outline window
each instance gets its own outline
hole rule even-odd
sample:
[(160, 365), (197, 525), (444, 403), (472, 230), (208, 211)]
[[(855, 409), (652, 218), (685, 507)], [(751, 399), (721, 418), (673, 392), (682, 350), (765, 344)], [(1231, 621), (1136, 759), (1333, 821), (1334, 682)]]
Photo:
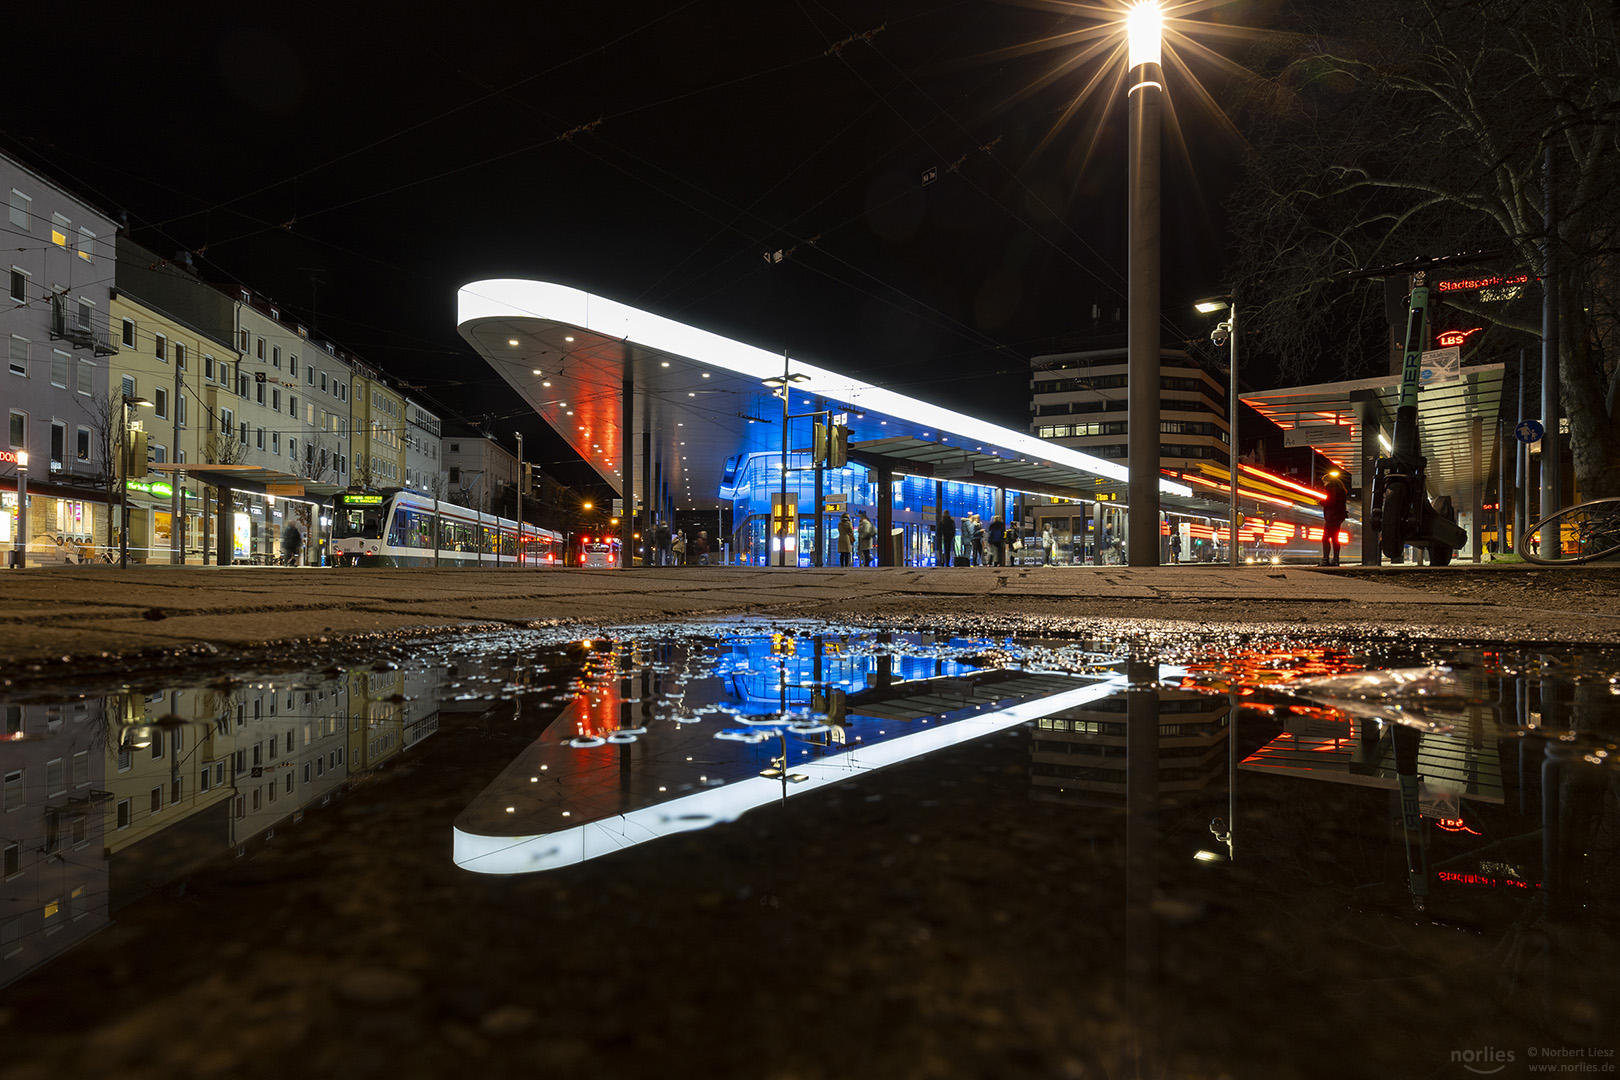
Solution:
[(176, 398), (176, 421), (182, 427), (186, 427), (187, 419), (186, 399), (183, 394)]
[(55, 758), (47, 761), (46, 766), (46, 793), (48, 797), (55, 797), (66, 793), (67, 787), (66, 764), (63, 758)]
[(94, 321), (94, 302), (82, 297), (78, 299), (76, 321), (79, 328), (87, 330), (92, 328)]
[(199, 789), (201, 793), (206, 793), (211, 789), (212, 765), (209, 763), (204, 763), (200, 771), (199, 782)]
[(265, 339), (261, 338), (256, 338), (256, 357), (261, 361), (265, 359)]
[(72, 763), (72, 782), (75, 787), (81, 787), (86, 785), (90, 782), (89, 767), (89, 756), (88, 751), (79, 751), (73, 754)]
[(6, 705), (5, 710), (5, 726), (3, 734), (9, 736), (17, 735), (23, 732), (22, 706), (18, 705)]
[(272, 453), (279, 456), (280, 452), (280, 435), (278, 431), (271, 431), (271, 449)]
[(30, 341), (17, 335), (11, 335), (9, 342), (9, 368), (11, 373), (22, 376), (26, 376)]
[(89, 428), (81, 426), (76, 430), (76, 460), (89, 462), (90, 458), (91, 433)]
[(298, 452), (297, 444), (295, 439), (288, 437), (287, 446), (288, 456), (296, 463)]
[(265, 429), (260, 427), (256, 429), (256, 448), (262, 450), (265, 448)]
[(163, 803), (163, 794), (161, 786), (150, 788), (150, 813), (156, 814), (161, 811)]
[(165, 335), (161, 334), (155, 334), (155, 341), (154, 356), (161, 362), (167, 362), (167, 339)]
[(272, 365), (278, 370), (281, 366), (281, 350), (279, 346), (272, 346), (271, 352), (272, 358)]
[(7, 812), (15, 810), (23, 806), (25, 802), (25, 770), (18, 769), (4, 774), (3, 787), (0, 787), (0, 808)]
[(182, 343), (174, 343), (174, 354), (177, 367), (183, 370), (187, 368), (187, 351), (186, 346)]
[(256, 395), (256, 400), (258, 404), (263, 405), (265, 401), (266, 384), (262, 381), (255, 381)]
[(247, 353), (249, 346), (249, 332), (245, 329), (239, 330), (239, 341), (238, 348), (241, 353)]
[(167, 419), (169, 417), (168, 406), (169, 395), (165, 388), (159, 387), (154, 390), (155, 406), (155, 414), (157, 418)]
[(59, 247), (66, 249), (68, 245), (67, 233), (71, 226), (70, 221), (59, 213), (52, 213), (52, 226), (50, 236), (51, 243)]
[(306, 381), (309, 386), (314, 386), (316, 381), (316, 372), (312, 365), (306, 367)]
[(338, 392), (340, 401), (347, 401), (347, 384), (340, 383), (338, 387)]
[(136, 325), (134, 321), (128, 318), (122, 319), (122, 333), (121, 342), (124, 347), (133, 348), (136, 344)]
[(80, 227), (79, 234), (78, 255), (86, 261), (93, 261), (95, 253), (96, 235), (87, 229)]
[(11, 189), (9, 200), (9, 222), (25, 230), (31, 229), (31, 198), (15, 189)]
[(181, 803), (183, 797), (183, 785), (184, 777), (177, 777), (172, 778), (170, 800), (171, 804)]
[(233, 410), (226, 408), (220, 409), (220, 431), (221, 435), (228, 437), (234, 433), (234, 415)]
[(60, 471), (64, 466), (66, 450), (66, 441), (67, 431), (65, 423), (58, 421), (53, 421), (51, 425), (50, 438), (50, 464), (52, 472)]
[(65, 389), (67, 385), (70, 358), (69, 354), (61, 350), (53, 349), (51, 368), (51, 385)]
[(95, 365), (92, 360), (80, 357), (77, 362), (76, 390), (79, 395), (92, 396), (94, 384), (93, 379)]
[(296, 379), (299, 369), (298, 357), (295, 354), (289, 355), (289, 374)]
[(135, 378), (131, 375), (126, 375), (121, 376), (121, 391), (124, 397), (129, 398), (134, 398), (137, 394), (137, 384)]
[(281, 397), (279, 388), (271, 388), (271, 406), (274, 411), (280, 412), (281, 406)]
[(212, 381), (215, 377), (215, 360), (211, 355), (204, 353), (204, 379)]
[(299, 411), (298, 400), (297, 395), (289, 394), (289, 414), (297, 418)]
[(248, 444), (249, 440), (249, 425), (244, 421), (239, 424), (239, 432), (238, 441), (244, 446)]
[(237, 383), (238, 395), (246, 400), (250, 395), (250, 391), (249, 386), (252, 381), (248, 375), (240, 371), (240, 367), (238, 365), (238, 378)]
[(10, 273), (10, 288), (9, 295), (17, 303), (26, 303), (28, 296), (27, 284), (29, 276), (26, 272), (16, 267), (12, 267)]
[(3, 876), (8, 878), (20, 872), (20, 845), (13, 843), (7, 845), (4, 850), (3, 865)]
[(151, 454), (151, 461), (158, 464), (162, 464), (168, 462), (168, 455), (166, 446), (158, 443), (150, 443), (149, 447)]
[(325, 393), (328, 389), (328, 385), (327, 374), (324, 372), (320, 372), (320, 389)]
[(26, 448), (26, 433), (28, 413), (13, 410), (10, 414), (9, 430), (10, 444), (11, 448)]

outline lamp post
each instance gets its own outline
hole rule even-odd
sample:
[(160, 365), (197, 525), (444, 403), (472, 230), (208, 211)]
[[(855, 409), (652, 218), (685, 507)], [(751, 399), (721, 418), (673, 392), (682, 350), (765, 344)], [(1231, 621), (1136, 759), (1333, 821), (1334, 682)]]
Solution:
[(1238, 331), (1235, 298), (1229, 297), (1201, 301), (1195, 305), (1196, 310), (1206, 314), (1222, 310), (1230, 311), (1227, 320), (1217, 326), (1212, 334), (1212, 340), (1219, 346), (1222, 333), (1229, 337), (1229, 393), (1228, 397), (1230, 506), (1229, 511), (1229, 560), (1232, 567), (1239, 567), (1238, 534), (1240, 523), (1239, 488), (1239, 460), (1238, 441), (1240, 404), (1238, 385)]
[(1129, 494), (1127, 554), (1131, 566), (1160, 565), (1159, 502), (1160, 452), (1160, 258), (1161, 236), (1160, 189), (1160, 143), (1163, 78), (1161, 66), (1162, 13), (1155, 0), (1142, 0), (1127, 14), (1129, 157), (1128, 367), (1128, 488)]
[(27, 515), (27, 494), (26, 479), (28, 460), (28, 453), (24, 450), (18, 450), (16, 454), (18, 507), (17, 512), (17, 533), (15, 539), (15, 565), (17, 569), (26, 569), (27, 539), (28, 534)]
[(762, 380), (763, 385), (773, 387), (782, 400), (781, 460), (780, 500), (773, 518), (773, 532), (781, 530), (775, 537), (777, 545), (777, 565), (785, 566), (790, 565), (788, 561), (788, 537), (785, 530), (787, 515), (789, 452), (789, 413), (791, 384), (809, 381), (809, 377), (801, 373), (789, 373), (789, 355), (784, 350), (784, 374), (780, 379), (774, 378)]
[(518, 468), (517, 473), (517, 492), (516, 513), (517, 547), (516, 563), (520, 568), (523, 563), (523, 515), (522, 511), (524, 478), (523, 453), (523, 436), (520, 431), (516, 435)]
[(129, 516), (128, 503), (129, 442), (128, 435), (130, 405), (152, 407), (155, 403), (144, 398), (121, 393), (120, 470), (120, 528), (119, 533), (120, 569), (127, 569)]

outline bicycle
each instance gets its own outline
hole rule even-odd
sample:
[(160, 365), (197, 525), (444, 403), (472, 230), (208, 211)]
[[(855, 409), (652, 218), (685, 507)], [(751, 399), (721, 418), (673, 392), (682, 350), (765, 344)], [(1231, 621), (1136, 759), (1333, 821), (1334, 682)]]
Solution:
[(1620, 556), (1620, 497), (1607, 497), (1569, 506), (1537, 523), (1527, 531), (1518, 546), (1518, 553), (1529, 562), (1544, 566), (1577, 565)]

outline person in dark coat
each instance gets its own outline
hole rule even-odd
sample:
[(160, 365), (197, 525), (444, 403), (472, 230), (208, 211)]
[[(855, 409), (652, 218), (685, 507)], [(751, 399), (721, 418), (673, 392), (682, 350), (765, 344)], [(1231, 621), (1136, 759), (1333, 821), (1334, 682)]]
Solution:
[(948, 511), (942, 511), (936, 526), (936, 560), (938, 566), (950, 566), (954, 564), (956, 528), (954, 520)]
[(1006, 532), (1003, 520), (999, 517), (993, 517), (988, 528), (988, 542), (993, 552), (992, 559), (992, 565), (999, 566), (1006, 566)]
[(290, 565), (298, 565), (302, 546), (302, 534), (295, 524), (290, 523), (284, 528), (281, 541), (283, 561)]
[(1322, 566), (1340, 566), (1341, 544), (1338, 534), (1347, 516), (1348, 492), (1338, 470), (1331, 470), (1326, 475), (1323, 486), (1325, 495), (1321, 501), (1324, 519)]

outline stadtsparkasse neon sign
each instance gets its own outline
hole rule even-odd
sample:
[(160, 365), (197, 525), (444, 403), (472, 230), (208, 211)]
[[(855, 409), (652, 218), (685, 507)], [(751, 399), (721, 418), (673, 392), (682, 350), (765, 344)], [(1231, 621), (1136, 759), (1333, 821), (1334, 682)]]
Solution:
[(1505, 276), (1495, 275), (1487, 277), (1446, 280), (1441, 280), (1436, 283), (1436, 290), (1441, 293), (1476, 290), (1504, 286), (1525, 285), (1532, 279), (1527, 272)]

